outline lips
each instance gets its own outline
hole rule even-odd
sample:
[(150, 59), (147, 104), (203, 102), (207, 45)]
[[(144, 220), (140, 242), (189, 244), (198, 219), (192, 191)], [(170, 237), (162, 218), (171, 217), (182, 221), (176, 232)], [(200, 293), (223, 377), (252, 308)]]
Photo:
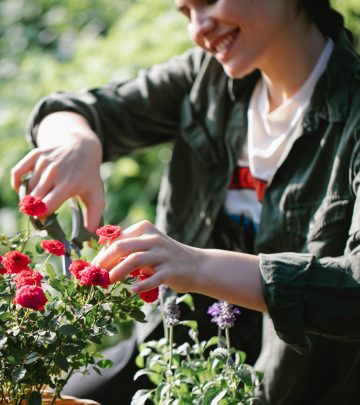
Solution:
[(223, 52), (230, 47), (236, 38), (239, 32), (239, 28), (235, 30), (222, 36), (215, 41), (211, 44), (211, 48), (212, 52), (217, 53), (221, 53)]

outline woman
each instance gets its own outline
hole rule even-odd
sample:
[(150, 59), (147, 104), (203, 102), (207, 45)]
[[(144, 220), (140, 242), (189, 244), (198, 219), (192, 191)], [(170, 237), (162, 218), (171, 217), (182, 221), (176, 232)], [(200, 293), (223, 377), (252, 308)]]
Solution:
[[(82, 94), (56, 94), (44, 100), (38, 107), (32, 119), (31, 134), (38, 147), (17, 164), (13, 171), (13, 185), (17, 190), (22, 174), (32, 171), (32, 193), (42, 197), (52, 211), (71, 195), (80, 195), (87, 207), (87, 226), (93, 230), (98, 223), (104, 202), (99, 170), (101, 161), (115, 158), (138, 148), (170, 140), (174, 142), (173, 157), (159, 196), (157, 225), (162, 231), (147, 222), (135, 225), (96, 258), (95, 263), (110, 270), (112, 280), (118, 280), (138, 266), (151, 266), (152, 276), (135, 287), (134, 291), (143, 291), (165, 282), (176, 291), (192, 291), (265, 312), (262, 351), (255, 367), (265, 372), (264, 384), (259, 393), (259, 403), (275, 405), (320, 404), (354, 404), (360, 401), (357, 385), (360, 368), (359, 346), (360, 201), (360, 62), (351, 45), (340, 15), (331, 9), (327, 0), (313, 2), (305, 0), (176, 0), (176, 8), (188, 18), (190, 36), (200, 48), (141, 73), (137, 79), (92, 90)], [(234, 251), (216, 250), (209, 247), (226, 248)]]

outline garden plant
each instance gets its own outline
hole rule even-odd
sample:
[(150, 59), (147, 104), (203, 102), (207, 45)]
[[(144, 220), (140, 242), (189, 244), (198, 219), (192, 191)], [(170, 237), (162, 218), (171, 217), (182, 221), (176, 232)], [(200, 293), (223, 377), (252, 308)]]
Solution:
[[(64, 386), (73, 373), (91, 367), (101, 375), (101, 369), (109, 367), (113, 364), (94, 349), (94, 344), (101, 344), (103, 336), (110, 336), (118, 333), (117, 325), (122, 321), (132, 319), (144, 322), (144, 315), (140, 308), (144, 300), (149, 299), (149, 295), (140, 297), (130, 292), (128, 286), (131, 282), (131, 277), (111, 285), (108, 272), (91, 264), (85, 257), (77, 257), (74, 253), (69, 265), (70, 277), (56, 271), (52, 258), (67, 255), (65, 244), (29, 227), (25, 230), (21, 231), (12, 236), (0, 235), (1, 252), (0, 263), (0, 404), (17, 404), (38, 405), (42, 404), (42, 395), (45, 389), (51, 389), (54, 393), (53, 402), (59, 397)], [(43, 202), (35, 197), (27, 196), (20, 203), (20, 210), (30, 216), (40, 216), (47, 210)], [(108, 240), (118, 236), (121, 231), (121, 227), (109, 225), (98, 229), (99, 240), (100, 244), (106, 244)], [(94, 255), (101, 245), (92, 240)], [(35, 251), (29, 250), (31, 244), (35, 244)], [(152, 292), (152, 299), (158, 298)]]
[[(144, 389), (137, 391), (133, 398), (132, 405), (152, 404), (167, 405), (227, 405), (252, 404), (255, 399), (255, 388), (261, 381), (263, 374), (244, 362), (246, 358), (245, 353), (232, 347), (230, 340), (229, 329), (234, 326), (236, 316), (240, 314), (239, 309), (224, 301), (215, 302), (207, 312), (218, 326), (219, 334), (206, 341), (199, 341), (197, 322), (192, 320), (180, 320), (181, 315), (179, 304), (184, 303), (194, 309), (193, 301), (190, 294), (175, 296), (169, 292), (165, 286), (161, 286), (159, 295), (160, 309), (163, 315), (164, 337), (157, 341), (149, 341), (140, 345), (140, 353), (137, 359), (137, 365), (141, 368), (135, 375), (135, 379), (145, 375), (154, 383), (155, 387), (151, 389)], [(174, 341), (174, 327), (189, 327), (189, 342), (178, 345)]]

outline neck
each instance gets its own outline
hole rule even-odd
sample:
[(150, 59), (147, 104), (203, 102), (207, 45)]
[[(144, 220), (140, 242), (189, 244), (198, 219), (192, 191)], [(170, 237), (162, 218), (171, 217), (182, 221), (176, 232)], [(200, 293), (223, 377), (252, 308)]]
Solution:
[(302, 30), (294, 31), (293, 36), (288, 37), (276, 46), (270, 63), (264, 66), (261, 70), (268, 89), (270, 111), (274, 110), (299, 90), (311, 73), (317, 62), (324, 48), (326, 40), (315, 24)]

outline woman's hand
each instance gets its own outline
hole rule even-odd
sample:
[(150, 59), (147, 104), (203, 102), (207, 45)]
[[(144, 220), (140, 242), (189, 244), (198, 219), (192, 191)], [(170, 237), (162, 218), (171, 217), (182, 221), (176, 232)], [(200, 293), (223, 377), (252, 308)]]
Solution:
[(18, 192), (23, 176), (31, 172), (31, 178), (29, 182), (29, 193), (43, 199), (48, 208), (48, 215), (59, 208), (63, 202), (72, 197), (79, 196), (86, 206), (85, 227), (94, 232), (100, 222), (103, 209), (105, 205), (103, 185), (100, 175), (100, 167), (102, 159), (102, 148), (100, 142), (83, 117), (71, 112), (62, 112), (49, 115), (40, 123), (37, 139), (39, 147), (32, 150), (13, 167), (11, 175), (12, 187)]
[(262, 280), (259, 267), (259, 260), (257, 256), (214, 249), (201, 249), (188, 246), (178, 242), (161, 232), (148, 221), (143, 221), (126, 229), (120, 237), (101, 250), (92, 263), (106, 269), (110, 272), (110, 278), (112, 282), (118, 281), (136, 269), (141, 267), (150, 277), (133, 286), (133, 291), (138, 292), (147, 291), (164, 283), (177, 292), (195, 292), (231, 302), (238, 305), (261, 311), (266, 311), (262, 287)]
[(196, 276), (202, 255), (200, 250), (180, 243), (162, 233), (152, 224), (148, 221), (143, 221), (126, 229), (118, 239), (114, 241), (107, 247), (102, 249), (93, 262), (94, 264), (110, 271), (110, 278), (112, 282), (118, 281), (140, 266), (150, 277), (133, 287), (134, 291), (147, 291), (161, 284), (166, 284), (175, 291), (180, 292), (184, 292), (193, 291), (196, 285)]

